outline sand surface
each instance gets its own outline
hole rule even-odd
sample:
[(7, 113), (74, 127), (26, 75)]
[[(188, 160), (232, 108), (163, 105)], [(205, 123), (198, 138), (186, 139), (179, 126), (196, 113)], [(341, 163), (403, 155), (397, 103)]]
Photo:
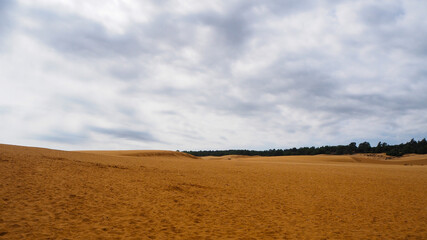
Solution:
[(196, 158), (182, 153), (163, 151), (98, 151), (72, 152), (4, 145), (0, 145), (0, 239), (427, 239), (427, 155), (411, 155), (401, 158), (385, 159), (384, 155), (257, 157), (228, 156)]

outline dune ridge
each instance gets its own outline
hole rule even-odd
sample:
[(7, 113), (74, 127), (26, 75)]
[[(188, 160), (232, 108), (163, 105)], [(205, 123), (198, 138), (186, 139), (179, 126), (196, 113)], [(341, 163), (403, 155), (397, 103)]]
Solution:
[(201, 157), (202, 159), (209, 160), (236, 160), (259, 161), (263, 162), (267, 161), (272, 162), (281, 162), (310, 163), (314, 164), (318, 163), (345, 162), (351, 163), (353, 162), (378, 164), (397, 165), (427, 165), (427, 154), (410, 154), (400, 157), (392, 157), (382, 153), (380, 154), (364, 154), (342, 155), (301, 155), (279, 156), (273, 156), (269, 157), (259, 156), (233, 155), (215, 156), (211, 156)]
[(153, 157), (174, 158), (189, 158), (198, 159), (200, 158), (186, 153), (176, 151), (156, 150), (119, 150), (113, 151), (115, 150), (111, 150), (109, 151), (77, 151), (75, 152), (86, 153), (97, 154), (114, 156), (135, 157), (147, 157), (151, 158)]
[[(426, 239), (427, 232), (427, 165), (378, 164), (353, 160), (353, 156), (339, 156), (241, 157), (237, 156), (223, 159), (195, 158), (155, 151), (141, 156), (141, 152), (75, 152), (5, 145), (0, 145), (0, 239)], [(407, 156), (415, 161), (423, 160), (425, 156)]]

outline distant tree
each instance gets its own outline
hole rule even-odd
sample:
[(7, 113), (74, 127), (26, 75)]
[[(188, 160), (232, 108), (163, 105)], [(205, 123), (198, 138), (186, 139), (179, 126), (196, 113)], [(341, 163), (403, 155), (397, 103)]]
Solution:
[(379, 153), (383, 152), (381, 140), (380, 143), (379, 141), (377, 145), (373, 150), (373, 152), (378, 153)]
[(413, 138), (406, 144), (408, 145), (407, 150), (406, 152), (409, 153), (415, 153), (417, 151), (417, 147), (418, 145), (417, 141), (413, 140), (415, 139)]
[(345, 152), (345, 146), (337, 146), (335, 153), (335, 154), (340, 155), (344, 154)]
[(399, 149), (397, 148), (393, 148), (386, 153), (387, 155), (394, 156), (398, 157), (403, 156), (403, 152), (399, 151)]
[(356, 142), (351, 142), (348, 146), (348, 150), (350, 154), (352, 154), (356, 152), (357, 150)]
[(379, 142), (376, 147), (371, 147), (369, 143), (367, 142), (360, 143), (358, 147), (354, 141), (347, 145), (312, 147), (305, 147), (285, 149), (271, 149), (262, 151), (248, 150), (216, 150), (194, 151), (183, 151), (196, 156), (213, 156), (236, 155), (247, 155), (252, 156), (256, 155), (265, 156), (275, 156), (298, 155), (334, 154), (340, 155), (341, 154), (353, 154), (357, 152), (362, 153), (386, 153), (387, 155), (398, 156), (409, 153), (427, 154), (427, 141), (425, 138), (418, 142), (413, 139), (405, 144), (393, 145), (389, 145), (384, 142)]
[(358, 147), (358, 152), (361, 153), (369, 153), (371, 151), (371, 147), (369, 142), (362, 142), (364, 143), (360, 143)]
[(427, 154), (427, 142), (425, 138), (422, 139), (422, 140), (418, 142), (416, 153), (421, 154)]

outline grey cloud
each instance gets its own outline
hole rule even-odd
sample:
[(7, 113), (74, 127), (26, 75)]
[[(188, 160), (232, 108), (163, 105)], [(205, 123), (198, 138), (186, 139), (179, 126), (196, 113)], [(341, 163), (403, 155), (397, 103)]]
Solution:
[(257, 102), (253, 102), (234, 100), (230, 99), (227, 104), (224, 104), (221, 109), (226, 109), (227, 113), (232, 113), (241, 116), (248, 116), (258, 114), (262, 112), (263, 111), (267, 111), (268, 107), (268, 106), (263, 105), (255, 103)]
[(367, 24), (371, 25), (394, 24), (395, 24), (398, 19), (404, 15), (404, 10), (403, 10), (401, 5), (392, 5), (382, 4), (380, 5), (368, 5), (359, 10), (359, 14), (364, 22)]
[(263, 3), (264, 4), (268, 7), (268, 9), (274, 13), (279, 14), (281, 15), (294, 13), (302, 11), (306, 11), (316, 5), (318, 1), (309, 1), (289, 0), (284, 0), (286, 1), (280, 0), (271, 0)]
[(179, 131), (169, 131), (165, 133), (170, 134), (175, 136), (179, 136), (187, 140), (197, 141), (198, 142), (202, 141), (206, 141), (207, 139), (201, 136), (200, 135), (197, 131), (186, 130), (183, 130)]
[(38, 29), (32, 29), (30, 30), (35, 36), (43, 41), (49, 46), (64, 53), (81, 57), (92, 57), (99, 58), (125, 56), (128, 57), (134, 57), (145, 52), (149, 52), (149, 49), (142, 46), (137, 37), (130, 33), (122, 35), (116, 35), (108, 33), (106, 29), (100, 24), (88, 19), (73, 15), (58, 15), (53, 12), (45, 10), (34, 10), (30, 12), (34, 21), (39, 21), (43, 27)]
[[(405, 54), (410, 54), (416, 56), (423, 57), (427, 56), (427, 43), (425, 40), (427, 36), (427, 29), (423, 23), (425, 22), (422, 16), (418, 15), (408, 15), (403, 6), (402, 2), (398, 2), (382, 4), (367, 4), (361, 7), (358, 11), (359, 20), (365, 25), (365, 30), (363, 34), (356, 39), (350, 40), (348, 46), (357, 48), (370, 47), (387, 55), (393, 52), (400, 51)], [(350, 43), (356, 43), (353, 45)]]
[[(225, 13), (205, 12), (188, 16), (183, 16), (175, 14), (158, 14), (151, 19), (149, 24), (136, 24), (130, 26), (123, 34), (117, 35), (109, 33), (102, 25), (91, 20), (74, 15), (60, 15), (48, 10), (33, 10), (31, 15), (34, 21), (39, 21), (44, 28), (33, 30), (35, 36), (41, 39), (48, 45), (61, 52), (79, 57), (90, 57), (101, 58), (124, 57), (131, 58), (143, 55), (152, 56), (162, 54), (169, 57), (173, 56), (173, 53), (166, 53), (158, 47), (162, 43), (176, 49), (194, 44), (195, 27), (199, 24), (210, 26), (215, 32), (214, 39), (210, 39), (213, 49), (205, 49), (203, 53), (204, 63), (212, 67), (217, 64), (219, 69), (226, 69), (229, 60), (236, 58), (244, 49), (244, 45), (253, 33), (252, 26), (258, 20), (252, 10), (258, 5), (252, 2), (231, 5)], [(273, 9), (286, 9), (287, 13), (297, 9), (307, 7), (307, 4), (302, 4), (297, 1), (287, 1), (283, 4), (279, 1), (270, 1), (265, 3)], [(114, 77), (122, 79), (133, 79), (138, 77), (138, 73), (131, 69), (124, 69), (119, 67), (111, 69), (111, 73)]]
[(72, 144), (76, 145), (83, 144), (88, 141), (88, 137), (86, 134), (69, 132), (61, 130), (56, 130), (52, 131), (48, 134), (41, 134), (34, 136), (35, 139), (54, 143), (59, 143)]
[(11, 107), (7, 106), (0, 106), (0, 115), (4, 115), (12, 112)]
[(159, 140), (154, 137), (151, 133), (144, 131), (137, 131), (126, 129), (114, 129), (91, 126), (91, 127), (87, 128), (92, 132), (108, 135), (116, 138), (120, 138), (139, 141), (148, 142), (160, 142)]
[(67, 113), (71, 112), (104, 118), (108, 118), (110, 122), (121, 123), (119, 122), (125, 120), (134, 124), (145, 124), (139, 117), (136, 107), (132, 104), (120, 103), (114, 103), (114, 99), (110, 99), (104, 100), (106, 102), (100, 102), (102, 96), (96, 96), (96, 99), (91, 99), (85, 96), (74, 97), (70, 96), (56, 96), (57, 102), (56, 109)]
[[(59, 15), (51, 11), (38, 9), (30, 11), (34, 21), (39, 21), (44, 28), (32, 30), (33, 34), (48, 45), (61, 52), (74, 55), (80, 57), (105, 58), (120, 57), (132, 58), (144, 55), (150, 56), (162, 54), (165, 50), (160, 47), (161, 43), (174, 48), (178, 48), (192, 44), (194, 34), (193, 23), (188, 21), (187, 17), (182, 17), (171, 14), (160, 14), (151, 19), (149, 24), (134, 24), (128, 27), (123, 34), (119, 34), (109, 33), (103, 25), (92, 20), (75, 15)], [(124, 78), (133, 78), (137, 75), (134, 70), (112, 69), (112, 74)]]
[(0, 20), (1, 18), (0, 27), (0, 34), (1, 32), (1, 31), (9, 27), (10, 25), (9, 16), (10, 18), (10, 12), (14, 6), (14, 1), (10, 0), (4, 0), (0, 1)]
[(234, 7), (237, 9), (253, 10), (259, 8), (263, 8), (268, 9), (268, 11), (278, 17), (284, 17), (303, 12), (307, 12), (313, 9), (320, 7), (331, 9), (342, 2), (345, 2), (345, 0), (313, 0), (309, 1), (291, 0), (269, 0), (263, 1), (250, 0), (246, 1), (237, 2)]
[[(328, 75), (327, 71), (319, 70), (307, 66), (295, 68), (291, 68), (287, 67), (289, 59), (280, 59), (258, 74), (243, 81), (242, 86), (242, 90), (248, 96), (259, 96), (256, 98), (250, 98), (256, 108), (262, 112), (276, 112), (278, 106), (285, 105), (289, 107), (304, 109), (308, 111), (319, 110), (324, 106), (333, 106), (337, 102), (333, 100), (339, 97), (339, 92), (341, 85), (337, 80)], [(263, 96), (269, 95), (269, 101), (263, 101)], [(299, 59), (303, 59), (306, 57), (304, 53)]]
[(175, 116), (179, 115), (179, 113), (175, 111), (169, 111), (171, 110), (167, 111), (169, 110), (166, 110), (158, 112), (163, 115)]
[(135, 67), (123, 66), (115, 66), (111, 68), (110, 67), (110, 71), (111, 75), (117, 79), (123, 80), (127, 81), (134, 80), (141, 76), (141, 69)]
[(379, 94), (335, 94), (328, 97), (321, 98), (321, 99), (308, 96), (303, 100), (301, 99), (302, 104), (298, 104), (295, 100), (300, 98), (292, 98), (293, 102), (292, 106), (299, 107), (308, 111), (317, 112), (321, 111), (338, 118), (342, 121), (348, 118), (365, 118), (375, 116), (383, 118), (387, 118), (398, 115), (404, 115), (412, 111), (426, 111), (427, 107), (424, 103), (427, 99), (419, 96), (412, 97), (406, 96), (390, 96)]
[(427, 29), (415, 29), (411, 32), (407, 31), (403, 31), (399, 34), (409, 34), (407, 35), (400, 35), (399, 39), (396, 44), (398, 48), (405, 50), (410, 50), (406, 52), (411, 53), (416, 56), (423, 57), (427, 57), (427, 41), (424, 40), (427, 39)]
[[(243, 116), (247, 116), (248, 113), (268, 113), (273, 114), (278, 110), (277, 107), (282, 105), (312, 113), (317, 112), (322, 112), (337, 120), (332, 123), (338, 123), (348, 118), (365, 118), (371, 116), (377, 116), (381, 115), (389, 117), (395, 115), (400, 115), (414, 110), (418, 111), (427, 109), (427, 106), (422, 103), (427, 101), (427, 97), (422, 94), (422, 89), (415, 91), (410, 88), (405, 90), (401, 89), (396, 93), (392, 93), (384, 94), (380, 93), (374, 94), (349, 94), (342, 88), (349, 84), (327, 74), (328, 69), (322, 70), (307, 69), (298, 71), (280, 68), (280, 64), (274, 64), (258, 77), (245, 81), (243, 85), (247, 96), (258, 96), (258, 98), (250, 100), (237, 108), (233, 108), (235, 103), (230, 99), (223, 101), (231, 113)], [(269, 101), (263, 101), (262, 96), (267, 94), (274, 97)], [(375, 87), (375, 79), (371, 79), (372, 83)]]
[(268, 112), (271, 107), (266, 104), (262, 102), (243, 99), (238, 99), (232, 96), (228, 95), (221, 98), (216, 98), (212, 102), (212, 98), (208, 98), (203, 102), (203, 106), (208, 106), (210, 109), (222, 114), (229, 114), (236, 115), (241, 117), (245, 117), (254, 116), (257, 114)]
[(50, 107), (51, 111), (57, 111), (66, 113), (89, 114), (94, 116), (97, 115), (104, 115), (105, 113), (104, 108), (93, 99), (94, 96), (86, 96), (82, 94), (76, 95), (66, 94), (68, 95), (55, 93), (50, 96), (44, 104)]
[(218, 43), (220, 42), (224, 42), (224, 44), (230, 46), (231, 49), (236, 48), (241, 48), (250, 35), (250, 27), (251, 21), (245, 18), (244, 13), (239, 12), (244, 10), (239, 9), (238, 11), (237, 9), (233, 11), (225, 14), (213, 13), (203, 13), (197, 16), (194, 16), (194, 18), (199, 20), (202, 24), (210, 26), (216, 31), (218, 37), (214, 41)]
[(2, 0), (0, 3), (0, 11), (1, 13), (5, 13), (8, 9), (13, 3), (13, 1), (11, 0)]
[(427, 97), (419, 96), (407, 96), (412, 93), (407, 93), (407, 95), (397, 97), (393, 96), (389, 96), (377, 94), (376, 95), (372, 94), (368, 94), (350, 95), (340, 97), (355, 100), (356, 104), (366, 108), (378, 108), (375, 110), (382, 109), (383, 111), (386, 109), (390, 111), (404, 113), (408, 111), (417, 110), (427, 110), (427, 105), (423, 104), (423, 103), (427, 102)]
[[(15, 9), (15, 2), (11, 0), (3, 0), (1, 1), (0, 2), (0, 43), (5, 40), (8, 34), (12, 29), (13, 27), (13, 23), (11, 14), (10, 14), (13, 9), (14, 7)], [(0, 45), (0, 49), (2, 48)]]
[(316, 70), (307, 68), (309, 69), (303, 70), (295, 70), (289, 69), (288, 71), (280, 69), (279, 72), (273, 72), (273, 76), (271, 76), (271, 79), (261, 82), (264, 86), (265, 91), (272, 93), (278, 94), (289, 93), (296, 93), (302, 97), (323, 96), (329, 96), (333, 95), (335, 91), (338, 87), (338, 83), (334, 82), (326, 73)]
[(160, 43), (166, 44), (174, 48), (178, 48), (189, 45), (194, 42), (194, 23), (190, 21), (185, 17), (177, 15), (161, 13), (155, 16), (151, 21), (150, 25), (145, 25), (135, 26), (135, 28), (139, 29), (139, 33), (142, 37), (146, 38), (147, 43), (152, 47), (158, 48), (156, 46)]

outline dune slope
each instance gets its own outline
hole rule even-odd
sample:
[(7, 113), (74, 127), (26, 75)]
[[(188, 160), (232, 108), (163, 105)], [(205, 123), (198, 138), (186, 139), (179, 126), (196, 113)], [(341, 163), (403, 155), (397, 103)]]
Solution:
[(197, 159), (199, 158), (186, 153), (180, 152), (171, 151), (159, 150), (123, 150), (119, 151), (78, 151), (76, 152), (85, 153), (113, 156), (133, 157), (150, 158), (183, 158), (192, 158)]
[(0, 145), (0, 239), (109, 239), (113, 238), (128, 239), (284, 239), (425, 239), (427, 235), (427, 166), (393, 165), (376, 164), (354, 161), (348, 156), (336, 157), (324, 156), (308, 157), (199, 159), (183, 155), (172, 156), (161, 152), (145, 155), (138, 151), (131, 153), (72, 152), (4, 145)]

